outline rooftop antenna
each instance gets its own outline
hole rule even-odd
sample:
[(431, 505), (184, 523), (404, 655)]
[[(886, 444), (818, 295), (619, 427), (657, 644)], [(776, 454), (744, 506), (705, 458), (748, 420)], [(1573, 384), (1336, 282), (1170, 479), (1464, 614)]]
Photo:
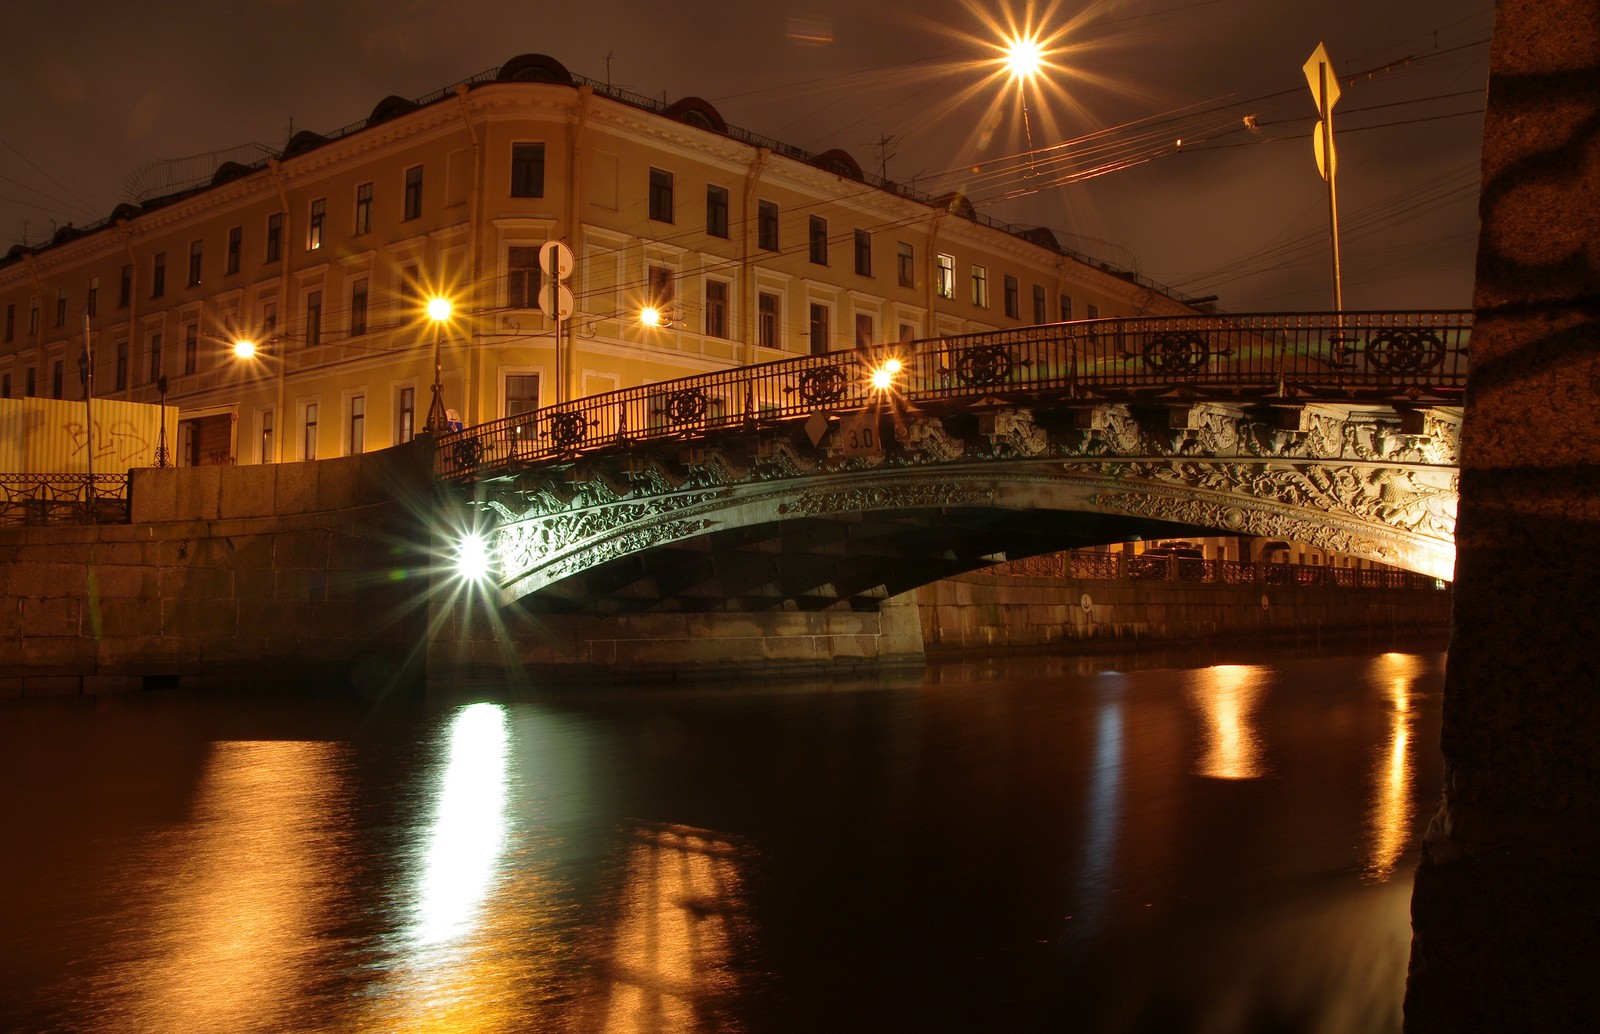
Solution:
[(608, 89), (612, 86), (611, 75), (611, 61), (615, 51), (608, 51), (605, 58), (606, 66), (606, 84)]
[(892, 136), (880, 134), (880, 139), (873, 144), (879, 150), (880, 168), (880, 178), (888, 181), (887, 168), (887, 161), (898, 153), (890, 148), (896, 138)]

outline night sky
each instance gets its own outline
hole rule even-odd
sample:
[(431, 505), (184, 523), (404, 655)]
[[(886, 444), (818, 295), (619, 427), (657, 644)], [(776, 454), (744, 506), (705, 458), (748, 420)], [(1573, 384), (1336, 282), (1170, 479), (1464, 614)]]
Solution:
[[(168, 184), (162, 160), (227, 152), (170, 168), (177, 181), (208, 174), (219, 159), (259, 157), (248, 145), (280, 149), (292, 128), (327, 132), (363, 119), (382, 96), (418, 97), (530, 52), (551, 54), (576, 74), (658, 98), (705, 97), (731, 124), (815, 151), (844, 147), (868, 170), (934, 194), (963, 189), (985, 214), (1022, 225), (1049, 225), (1064, 245), (1241, 312), (1331, 308), (1326, 188), (1316, 172), (1311, 143), (1316, 109), (1300, 67), (1321, 40), (1344, 81), (1335, 119), (1346, 309), (1467, 307), (1471, 300), (1478, 176), (1493, 0), (1134, 0), (1060, 3), (959, 0), (705, 0), (683, 5), (641, 0), (562, 5), (529, 0), (265, 0), (205, 3), (1, 0), (0, 244), (44, 241), (58, 224), (98, 222), (119, 202)], [(1021, 89), (1006, 77), (995, 48), (1008, 29), (1035, 27), (1048, 57), (1040, 79)]]

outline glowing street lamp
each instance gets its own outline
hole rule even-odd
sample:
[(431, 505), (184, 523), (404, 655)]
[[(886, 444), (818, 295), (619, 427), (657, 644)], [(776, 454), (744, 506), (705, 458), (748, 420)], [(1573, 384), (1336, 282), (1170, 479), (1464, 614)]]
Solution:
[(436, 435), (447, 429), (448, 423), (447, 413), (442, 398), (442, 373), (441, 338), (443, 325), (451, 316), (452, 306), (448, 298), (434, 297), (428, 301), (426, 309), (428, 317), (434, 324), (434, 378), (432, 388), (432, 399), (424, 427), (427, 432)]
[(1040, 72), (1044, 63), (1044, 50), (1037, 38), (1029, 36), (1014, 36), (1007, 43), (1005, 50), (1004, 65), (1013, 80), (1020, 85), (1032, 81)]
[(870, 378), (870, 383), (873, 389), (881, 391), (887, 390), (893, 386), (894, 380), (904, 367), (898, 358), (890, 358), (872, 371)]
[(239, 360), (250, 360), (256, 358), (260, 352), (259, 347), (255, 341), (248, 339), (241, 339), (233, 342), (231, 348), (233, 355)]

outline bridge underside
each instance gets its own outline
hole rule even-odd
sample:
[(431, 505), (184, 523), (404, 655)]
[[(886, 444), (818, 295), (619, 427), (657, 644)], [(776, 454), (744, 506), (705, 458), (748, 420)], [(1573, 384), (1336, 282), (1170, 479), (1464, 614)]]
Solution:
[(1067, 549), (1133, 539), (1210, 534), (1202, 529), (1116, 515), (949, 507), (936, 509), (900, 509), (796, 518), (725, 529), (618, 557), (581, 572), (523, 598), (520, 605), (535, 612), (609, 614), (654, 611), (715, 611), (818, 610), (838, 606), (873, 611), (880, 601), (929, 582), (1010, 560)]

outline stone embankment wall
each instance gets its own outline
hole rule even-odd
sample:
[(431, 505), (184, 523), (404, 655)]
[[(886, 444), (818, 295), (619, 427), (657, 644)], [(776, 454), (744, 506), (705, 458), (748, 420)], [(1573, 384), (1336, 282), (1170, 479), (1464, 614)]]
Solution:
[(1444, 632), (1449, 628), (1451, 600), (1449, 591), (1321, 587), (1233, 586), (1175, 581), (1103, 580), (1023, 576), (977, 572), (932, 584), (915, 591), (926, 650), (931, 653), (1026, 647), (1054, 644), (1126, 646), (1145, 641), (1176, 641), (1224, 637), (1299, 639), (1362, 637), (1385, 643), (1419, 633)]
[(134, 470), (130, 524), (10, 528), (0, 531), (0, 696), (120, 691), (152, 686), (222, 684), (312, 677), (321, 680), (352, 679), (376, 689), (405, 678), (408, 665), (420, 670), (428, 579), (418, 562), (412, 520), (403, 501), (428, 490), (425, 457), (420, 446), (332, 461), (259, 466)]

